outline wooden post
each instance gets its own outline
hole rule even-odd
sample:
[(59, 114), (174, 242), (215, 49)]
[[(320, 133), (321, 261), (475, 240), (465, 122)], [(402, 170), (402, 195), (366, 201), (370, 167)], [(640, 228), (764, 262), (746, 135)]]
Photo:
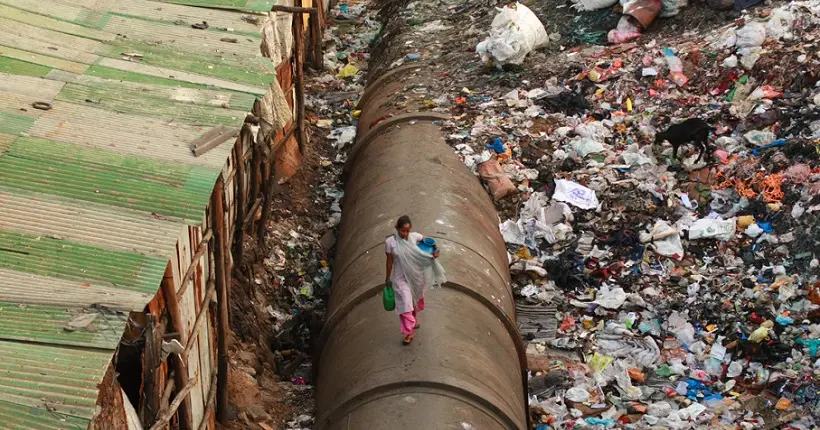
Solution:
[(159, 376), (159, 370), (162, 363), (161, 356), (162, 337), (157, 327), (157, 318), (153, 315), (148, 313), (146, 322), (145, 335), (145, 346), (143, 352), (143, 370), (142, 374), (143, 386), (140, 402), (140, 420), (144, 428), (148, 428), (153, 425), (160, 410), (160, 403), (162, 396), (162, 385)]
[[(181, 312), (180, 312), (175, 283), (173, 275), (173, 271), (169, 261), (161, 286), (168, 311), (175, 330), (180, 334), (180, 342), (183, 343), (187, 342), (188, 333), (186, 327), (183, 323)], [(175, 368), (175, 382), (178, 387), (183, 387), (187, 385), (189, 381), (187, 367), (187, 357), (181, 356), (173, 357)], [(179, 414), (181, 427), (188, 429), (193, 428), (193, 420), (191, 412), (192, 408), (190, 398), (186, 398), (183, 404), (179, 409)]]
[(236, 171), (235, 180), (237, 185), (236, 196), (236, 216), (237, 224), (235, 227), (235, 239), (234, 260), (241, 266), (241, 262), (243, 254), (244, 238), (244, 225), (242, 222), (245, 218), (246, 207), (245, 192), (245, 173), (244, 146), (245, 140), (252, 136), (249, 125), (245, 124), (243, 127), (236, 145), (236, 157), (235, 155)]
[(197, 377), (190, 380), (188, 384), (181, 388), (177, 395), (167, 409), (163, 410), (156, 422), (149, 430), (159, 430), (167, 426), (170, 421), (185, 400), (189, 398), (189, 394), (195, 385), (195, 381), (199, 379), (198, 374)]
[(320, 71), (324, 69), (323, 61), (322, 40), (321, 9), (319, 9), (321, 2), (316, 0), (313, 1), (317, 3), (316, 13), (310, 14), (310, 29), (312, 45), (313, 66), (315, 70)]
[(304, 68), (304, 48), (303, 44), (304, 42), (303, 35), (304, 37), (302, 14), (295, 15), (294, 24), (294, 54), (296, 85), (296, 124), (297, 122), (296, 134), (300, 152), (305, 156), (305, 139), (304, 116), (305, 112), (304, 97), (304, 76), (303, 72)]
[(215, 281), (218, 298), (218, 307), (217, 311), (218, 321), (218, 336), (217, 407), (217, 419), (223, 422), (227, 421), (228, 411), (228, 395), (227, 388), (229, 367), (228, 362), (227, 337), (229, 332), (228, 313), (228, 304), (226, 262), (226, 238), (224, 226), (223, 198), (224, 192), (224, 181), (221, 175), (217, 182), (212, 196), (211, 207), (212, 211), (211, 218), (211, 228), (214, 232)]
[[(259, 171), (260, 169), (259, 152), (254, 144), (251, 150), (251, 173), (249, 177), (250, 187), (250, 201), (256, 201), (259, 197), (259, 189), (260, 183)], [(249, 226), (245, 224), (243, 232), (249, 230)]]
[(266, 160), (264, 166), (265, 188), (263, 188), (264, 195), (262, 205), (262, 213), (260, 221), (257, 227), (257, 237), (258, 245), (264, 249), (264, 236), (266, 229), (267, 221), (270, 214), (271, 199), (274, 187), (273, 168), (272, 163)]

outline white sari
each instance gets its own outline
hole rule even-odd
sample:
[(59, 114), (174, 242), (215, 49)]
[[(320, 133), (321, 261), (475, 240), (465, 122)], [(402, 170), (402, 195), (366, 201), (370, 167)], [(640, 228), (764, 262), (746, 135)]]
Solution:
[(420, 249), (417, 244), (410, 240), (402, 239), (397, 231), (394, 236), (396, 244), (394, 258), (401, 268), (412, 295), (412, 307), (423, 297), (424, 290), (429, 287), (439, 286), (446, 281), (445, 272), (441, 264), (428, 253)]

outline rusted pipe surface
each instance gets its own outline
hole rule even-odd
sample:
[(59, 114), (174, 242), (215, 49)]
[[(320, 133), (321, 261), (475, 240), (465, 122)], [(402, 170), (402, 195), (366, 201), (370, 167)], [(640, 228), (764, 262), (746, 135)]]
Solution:
[[(446, 144), (440, 126), (441, 118), (420, 116), (414, 119), (374, 124), (359, 123), (358, 140), (348, 161), (343, 213), (327, 322), (320, 339), (317, 390), (317, 429), (419, 429), (464, 428), (462, 422), (481, 429), (525, 429), (527, 424), (525, 388), (522, 374), (523, 346), (514, 324), (514, 302), (509, 285), (508, 261), (494, 206), (477, 179)], [(421, 327), (412, 346), (402, 346), (397, 314), (383, 311), (379, 289), (385, 275), (384, 239), (393, 233), (394, 220), (405, 213), (413, 219), (414, 229), (436, 239), (441, 250), (441, 261), (447, 271), (448, 284), (425, 293), (427, 308), (419, 315)], [(379, 92), (367, 97), (361, 119), (401, 114), (390, 106), (391, 93), (381, 93), (400, 84), (382, 81)]]

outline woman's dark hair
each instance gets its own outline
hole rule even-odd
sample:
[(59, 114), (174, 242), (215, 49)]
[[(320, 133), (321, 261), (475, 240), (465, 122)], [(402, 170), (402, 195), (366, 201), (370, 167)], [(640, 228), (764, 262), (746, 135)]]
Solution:
[(396, 229), (400, 229), (406, 225), (412, 225), (410, 218), (406, 215), (402, 215), (397, 221), (395, 227)]

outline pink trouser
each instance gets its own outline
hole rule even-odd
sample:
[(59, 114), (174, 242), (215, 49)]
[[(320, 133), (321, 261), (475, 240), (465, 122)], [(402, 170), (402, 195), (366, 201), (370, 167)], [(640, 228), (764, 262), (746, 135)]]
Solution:
[(400, 318), (401, 330), (402, 334), (407, 335), (413, 335), (415, 329), (417, 312), (424, 310), (424, 300), (423, 298), (419, 300), (416, 308), (412, 312), (408, 312), (400, 314)]

